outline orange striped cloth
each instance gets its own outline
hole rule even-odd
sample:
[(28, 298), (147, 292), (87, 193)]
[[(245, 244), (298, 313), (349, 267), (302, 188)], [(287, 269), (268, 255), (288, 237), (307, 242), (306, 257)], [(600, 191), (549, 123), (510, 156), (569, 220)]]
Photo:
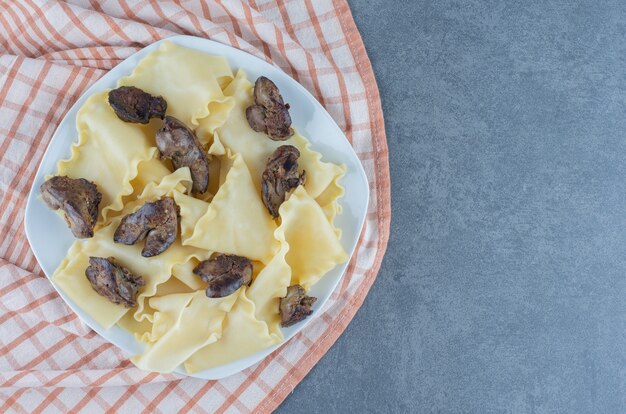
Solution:
[[(337, 339), (362, 303), (378, 272), (388, 239), (390, 211), (388, 156), (380, 99), (370, 63), (345, 0), (301, 0), (297, 1), (251, 0), (186, 1), (74, 0), (0, 0), (0, 301), (0, 412), (34, 413), (43, 411), (78, 412), (116, 411), (121, 412), (268, 412), (277, 407)], [(321, 314), (306, 329), (260, 363), (240, 373), (216, 382), (186, 377), (143, 372), (131, 365), (127, 355), (83, 325), (65, 304), (42, 273), (26, 241), (23, 224), (25, 201), (38, 165), (54, 130), (68, 109), (90, 84), (132, 53), (157, 40), (177, 33), (209, 38), (244, 50), (275, 64), (311, 91), (339, 124), (357, 152), (369, 177), (371, 197), (366, 223), (355, 254), (342, 281)]]

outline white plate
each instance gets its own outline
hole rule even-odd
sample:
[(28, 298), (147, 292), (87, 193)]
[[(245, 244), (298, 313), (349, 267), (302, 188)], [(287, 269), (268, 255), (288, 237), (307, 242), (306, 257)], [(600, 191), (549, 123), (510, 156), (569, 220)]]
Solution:
[[(338, 126), (317, 100), (302, 86), (279, 69), (258, 58), (240, 50), (210, 40), (189, 36), (175, 36), (168, 39), (183, 46), (226, 57), (233, 70), (243, 68), (251, 80), (263, 75), (273, 80), (279, 88), (286, 102), (290, 103), (293, 125), (312, 142), (313, 149), (321, 153), (325, 161), (347, 164), (347, 173), (340, 183), (346, 188), (345, 197), (340, 200), (344, 212), (336, 218), (336, 224), (342, 231), (341, 244), (352, 255), (364, 222), (369, 198), (369, 185), (362, 166), (353, 149)], [(76, 116), (79, 109), (88, 97), (96, 92), (109, 88), (115, 88), (117, 80), (131, 73), (139, 61), (149, 53), (159, 47), (161, 40), (130, 56), (92, 85), (71, 108), (59, 125), (45, 153), (32, 186), (26, 207), (25, 222), (26, 234), (35, 256), (47, 277), (50, 278), (75, 239), (63, 220), (50, 210), (38, 199), (39, 189), (46, 175), (55, 173), (57, 160), (69, 158), (71, 145), (77, 137)], [(260, 361), (300, 331), (317, 315), (336, 287), (347, 266), (347, 262), (336, 267), (320, 280), (311, 290), (311, 295), (317, 297), (313, 315), (301, 323), (283, 330), (285, 342), (236, 361), (191, 375), (205, 379), (219, 379), (236, 373)], [(107, 340), (133, 355), (141, 352), (143, 345), (136, 341), (132, 335), (116, 326), (108, 330), (102, 327), (72, 301), (62, 290), (55, 286), (62, 298), (86, 324)], [(188, 375), (180, 366), (175, 372)]]

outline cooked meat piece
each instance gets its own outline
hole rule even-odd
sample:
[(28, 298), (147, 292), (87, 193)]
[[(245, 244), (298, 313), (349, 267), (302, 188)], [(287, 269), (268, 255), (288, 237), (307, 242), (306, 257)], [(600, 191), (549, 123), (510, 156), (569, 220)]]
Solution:
[(280, 107), (276, 110), (267, 110), (265, 114), (266, 116), (265, 122), (267, 129), (267, 133), (270, 138), (277, 141), (283, 141), (289, 139), (293, 134), (293, 130), (291, 127), (291, 119), (288, 111), (289, 105), (282, 107)]
[(277, 86), (269, 79), (261, 75), (255, 82), (254, 93), (255, 103), (264, 107), (267, 109), (276, 106), (285, 106), (285, 104)]
[(279, 216), (279, 208), (285, 200), (286, 193), (297, 187), (304, 182), (305, 172), (298, 174), (298, 160), (300, 153), (296, 147), (289, 145), (284, 145), (277, 148), (268, 161), (262, 176), (262, 197), (264, 203), (271, 215), (275, 218)]
[(254, 131), (266, 133), (267, 132), (267, 128), (265, 124), (265, 108), (260, 105), (250, 105), (246, 110), (246, 117), (248, 121), (250, 126)]
[(106, 297), (113, 303), (122, 305), (127, 308), (131, 308), (136, 306), (136, 298), (139, 287), (143, 286), (145, 282), (141, 276), (134, 275), (126, 268), (116, 263), (113, 257), (106, 258), (96, 257), (90, 257), (88, 266), (85, 272), (87, 278), (96, 292), (102, 296)]
[(151, 118), (158, 118), (163, 119), (167, 108), (167, 103), (163, 97), (155, 97), (138, 88), (131, 86), (123, 86), (110, 91), (108, 97), (109, 103), (118, 117), (125, 122), (148, 124)]
[(288, 287), (286, 296), (280, 299), (280, 303), (279, 307), (281, 316), (281, 326), (288, 327), (303, 320), (310, 315), (314, 311), (310, 308), (316, 302), (317, 298), (306, 295), (306, 292), (301, 285), (293, 285)]
[(277, 87), (272, 81), (265, 77), (261, 76), (256, 80), (254, 90), (255, 104), (247, 108), (246, 115), (249, 124), (254, 131), (266, 133), (272, 140), (278, 141), (282, 141), (286, 140), (293, 135), (293, 130), (291, 127), (291, 119), (289, 113), (289, 104), (285, 104), (281, 95)]
[(156, 143), (162, 157), (167, 159), (171, 159), (173, 164), (176, 169), (186, 166), (190, 168), (192, 181), (192, 192), (197, 193), (203, 193), (207, 190), (209, 178), (209, 163), (206, 155), (194, 133), (179, 120), (171, 116), (166, 116), (162, 128), (157, 132), (156, 139)]
[(98, 207), (101, 200), (101, 194), (94, 183), (82, 178), (78, 179), (74, 179), (64, 176), (54, 176), (45, 182), (40, 186), (40, 190), (43, 200), (49, 208), (55, 210), (62, 209), (67, 223), (75, 237), (80, 238), (88, 238), (92, 237), (98, 214)]
[(134, 244), (146, 238), (145, 245), (141, 253), (143, 257), (151, 257), (159, 254), (166, 250), (177, 238), (178, 230), (178, 209), (173, 199), (166, 197), (154, 202), (147, 202), (137, 211), (124, 217), (121, 221), (115, 232), (114, 237), (114, 242), (129, 245)]
[(214, 298), (218, 298), (227, 296), (233, 293), (243, 285), (249, 285), (252, 280), (252, 264), (250, 260), (244, 257), (234, 255), (218, 254), (214, 258), (201, 262), (192, 272), (196, 274), (204, 281), (208, 283), (206, 291), (207, 297)]

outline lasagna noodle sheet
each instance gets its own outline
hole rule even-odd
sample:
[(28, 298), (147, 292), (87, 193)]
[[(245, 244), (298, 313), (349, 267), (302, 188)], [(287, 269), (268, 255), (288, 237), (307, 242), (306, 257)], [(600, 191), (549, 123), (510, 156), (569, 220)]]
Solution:
[[(132, 312), (127, 312), (117, 323), (120, 327), (133, 334), (138, 341), (147, 343), (154, 342), (164, 333), (159, 330), (153, 329), (154, 316), (155, 310), (149, 305), (150, 299), (144, 305), (141, 317), (136, 319), (136, 315)], [(193, 293), (196, 289), (191, 288), (175, 277), (171, 277), (165, 282), (157, 286), (157, 290), (154, 297), (158, 297), (175, 294), (186, 293)], [(175, 275), (175, 270), (179, 265), (175, 265), (172, 270), (172, 274)]]
[(255, 317), (259, 320), (265, 322), (268, 326), (269, 332), (282, 340), (283, 336), (280, 327), (279, 303), (281, 298), (286, 296), (287, 290), (291, 280), (291, 269), (287, 263), (285, 257), (289, 248), (286, 242), (282, 231), (277, 230), (275, 233), (280, 242), (281, 247), (278, 252), (267, 265), (261, 269), (254, 279), (248, 291), (248, 297), (255, 305)]
[(153, 344), (149, 344), (143, 354), (132, 357), (132, 361), (140, 368), (150, 371), (163, 372), (171, 372), (199, 349), (216, 342), (222, 334), (222, 325), (227, 312), (231, 309), (237, 298), (236, 294), (217, 299), (207, 298), (203, 291), (198, 291), (193, 293), (173, 294), (150, 299), (150, 306), (156, 310), (154, 317), (153, 336), (158, 338)]
[[(183, 228), (183, 244), (221, 253), (234, 254), (267, 263), (278, 249), (278, 244), (273, 235), (276, 225), (274, 221), (263, 204), (259, 195), (254, 186), (249, 172), (241, 156), (236, 154), (233, 158), (233, 165), (227, 175), (224, 183), (210, 203), (206, 212), (198, 220), (196, 213), (184, 216), (186, 211), (196, 210), (195, 206), (189, 207), (181, 203), (181, 228)], [(194, 230), (190, 237), (185, 237), (185, 232), (193, 226)]]
[(206, 214), (209, 208), (209, 203), (179, 192), (175, 192), (174, 195), (174, 200), (179, 207), (181, 219), (181, 236), (183, 240), (190, 238), (196, 228), (198, 222), (202, 216)]
[(125, 204), (129, 202), (137, 199), (149, 183), (158, 183), (166, 176), (171, 174), (171, 171), (156, 156), (148, 160), (143, 161), (139, 163), (136, 177), (130, 182), (133, 189), (133, 192), (128, 196), (124, 198)]
[(220, 101), (210, 102), (208, 110), (210, 111), (208, 116), (199, 120), (199, 124), (196, 130), (197, 136), (201, 144), (206, 146), (210, 144), (212, 136), (217, 128), (224, 124), (235, 104), (233, 97), (227, 97)]
[(227, 314), (223, 323), (223, 332), (219, 340), (196, 351), (184, 364), (186, 370), (191, 373), (222, 365), (252, 354), (280, 342), (282, 337), (269, 332), (267, 324), (255, 318), (255, 303), (249, 299), (246, 293), (248, 288), (242, 287), (238, 293), (229, 296), (238, 296), (232, 309)]
[(213, 56), (197, 50), (180, 46), (170, 41), (164, 41), (157, 50), (153, 51), (140, 61), (130, 76), (124, 77), (118, 82), (118, 86), (135, 86), (153, 95), (165, 97), (167, 104), (167, 114), (177, 118), (190, 127), (194, 128), (198, 126), (200, 122), (213, 128), (218, 125), (220, 119), (225, 119), (224, 112), (228, 112), (232, 105), (227, 103), (233, 98), (225, 97), (220, 86), (226, 84), (232, 77), (232, 72), (225, 58), (220, 56)]
[(290, 284), (300, 284), (307, 290), (329, 271), (337, 265), (347, 260), (348, 256), (340, 242), (334, 228), (328, 221), (321, 207), (309, 195), (300, 185), (281, 206), (279, 211), (282, 222), (277, 231), (277, 237), (282, 238), (288, 243), (289, 249), (286, 255), (286, 261), (291, 269), (292, 278)]
[[(175, 265), (172, 269), (172, 276), (181, 283), (193, 290), (206, 290), (207, 286), (207, 283), (203, 281), (199, 276), (193, 274), (193, 269), (200, 263), (199, 259), (192, 257), (187, 262)], [(212, 252), (206, 252), (202, 260), (209, 258)], [(161, 292), (157, 292), (158, 295)]]

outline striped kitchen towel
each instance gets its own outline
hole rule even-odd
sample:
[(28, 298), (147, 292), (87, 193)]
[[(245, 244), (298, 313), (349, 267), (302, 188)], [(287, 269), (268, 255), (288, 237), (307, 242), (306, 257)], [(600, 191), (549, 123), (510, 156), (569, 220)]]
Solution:
[[(345, 0), (177, 0), (161, 1), (101, 0), (0, 0), (0, 257), (0, 412), (26, 413), (51, 412), (269, 412), (277, 407), (337, 339), (362, 303), (377, 274), (387, 243), (390, 219), (390, 184), (386, 138), (379, 94), (368, 57)], [(371, 187), (369, 210), (357, 249), (344, 277), (320, 316), (284, 346), (253, 367), (220, 381), (209, 381), (169, 374), (146, 373), (132, 366), (127, 355), (83, 325), (59, 297), (38, 266), (25, 237), (23, 222), (26, 199), (39, 163), (51, 137), (65, 113), (86, 88), (127, 56), (157, 40), (177, 34), (200, 36), (239, 48), (275, 64), (307, 88), (325, 107), (348, 137), (364, 166)]]

